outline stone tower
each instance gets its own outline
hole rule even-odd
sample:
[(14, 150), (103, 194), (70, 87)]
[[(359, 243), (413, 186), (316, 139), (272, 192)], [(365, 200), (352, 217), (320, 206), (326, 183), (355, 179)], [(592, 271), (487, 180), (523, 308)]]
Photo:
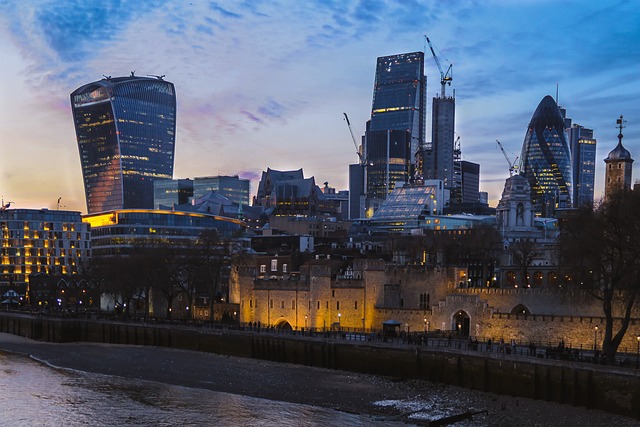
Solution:
[(623, 135), (622, 132), (624, 120), (622, 114), (617, 121), (619, 130), (618, 143), (616, 147), (612, 150), (604, 161), (606, 165), (605, 184), (605, 200), (614, 192), (619, 189), (630, 189), (632, 177), (632, 164), (634, 160), (632, 159), (629, 151), (623, 147), (622, 142)]

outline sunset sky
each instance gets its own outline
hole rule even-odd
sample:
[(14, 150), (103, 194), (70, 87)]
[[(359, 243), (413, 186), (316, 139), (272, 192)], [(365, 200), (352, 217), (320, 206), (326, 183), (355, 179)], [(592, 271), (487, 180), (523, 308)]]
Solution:
[[(476, 0), (422, 1), (324, 0), (190, 1), (22, 1), (0, 0), (0, 144), (0, 194), (16, 208), (54, 208), (60, 196), (62, 208), (86, 212), (80, 164), (68, 94), (83, 84), (108, 76), (162, 74), (175, 85), (178, 99), (175, 178), (236, 174), (251, 179), (254, 189), (261, 172), (268, 167), (281, 170), (301, 168), (320, 185), (326, 181), (338, 190), (348, 188), (348, 165), (358, 160), (342, 113), (347, 112), (355, 131), (361, 134), (370, 115), (376, 57), (425, 49), (425, 33), (436, 47), (443, 63), (453, 63), (453, 85), (456, 95), (456, 130), (461, 139), (463, 159), (481, 164), (481, 191), (488, 191), (491, 205), (496, 206), (508, 174), (508, 166), (494, 140), (499, 139), (512, 157), (519, 155), (525, 132), (535, 108), (545, 95), (556, 96), (574, 122), (593, 129), (597, 143), (596, 200), (603, 194), (604, 159), (617, 143), (616, 119), (622, 114), (626, 121), (624, 145), (635, 159), (634, 181), (640, 179), (640, 11), (637, 1)], [(431, 114), (431, 98), (440, 91), (439, 73), (428, 49), (425, 72), (428, 77), (428, 118)]]

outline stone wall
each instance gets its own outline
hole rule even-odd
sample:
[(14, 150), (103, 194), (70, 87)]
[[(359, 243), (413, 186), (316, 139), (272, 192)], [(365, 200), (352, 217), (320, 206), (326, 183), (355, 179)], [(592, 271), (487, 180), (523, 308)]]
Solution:
[(215, 333), (201, 333), (197, 331), (159, 326), (118, 324), (88, 320), (39, 318), (1, 313), (0, 318), (0, 331), (44, 341), (57, 342), (85, 341), (118, 344), (162, 346), (234, 356), (246, 357), (402, 378), (417, 378), (501, 394), (553, 401), (602, 410), (640, 418), (640, 377), (634, 372), (581, 364), (577, 365), (556, 361), (488, 356), (482, 352), (451, 352), (411, 346), (374, 346), (364, 342), (329, 341), (262, 333), (246, 333), (220, 330)]

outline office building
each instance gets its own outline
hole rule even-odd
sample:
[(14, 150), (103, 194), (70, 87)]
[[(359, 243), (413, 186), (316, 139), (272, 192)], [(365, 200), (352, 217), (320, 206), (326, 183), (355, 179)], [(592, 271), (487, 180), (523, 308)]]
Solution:
[(123, 208), (153, 208), (153, 182), (157, 179), (171, 179), (173, 174), (175, 143), (176, 115), (176, 99), (174, 85), (160, 78), (135, 77), (133, 73), (130, 77), (107, 78), (81, 86), (71, 94), (71, 104), (79, 151), (88, 213), (94, 213)]
[(174, 206), (187, 204), (194, 195), (193, 187), (194, 187), (193, 181), (189, 179), (163, 179), (154, 181), (154, 209), (160, 209)]
[(237, 219), (204, 213), (161, 210), (130, 209), (111, 211), (95, 214), (84, 215), (82, 220), (91, 226), (91, 238), (92, 256), (99, 257), (129, 254), (141, 247), (152, 247), (157, 244), (173, 246), (183, 248), (190, 247), (204, 231), (215, 228), (221, 237), (230, 238), (245, 228), (244, 223)]
[(415, 174), (420, 174), (416, 167), (416, 158), (419, 158), (419, 150), (424, 145), (425, 119), (426, 77), (424, 73), (424, 52), (413, 52), (377, 58), (371, 119), (367, 124), (365, 135), (366, 183), (366, 194), (370, 206), (379, 204), (395, 187), (398, 183), (405, 184), (411, 182)]
[(445, 188), (450, 189), (455, 189), (454, 163), (455, 157), (455, 97), (446, 96), (444, 97), (434, 97), (432, 104), (432, 138), (431, 143), (427, 143), (424, 152), (424, 175), (426, 179), (437, 179), (443, 181)]
[(365, 166), (358, 164), (349, 164), (349, 219), (357, 219), (365, 217), (366, 201), (365, 174)]
[(479, 203), (480, 201), (479, 183), (480, 175), (480, 166), (479, 164), (467, 161), (460, 161), (461, 179), (461, 199), (462, 203)]
[(197, 177), (193, 179), (193, 197), (197, 198), (201, 197), (210, 192), (214, 191), (227, 198), (236, 204), (249, 205), (250, 201), (250, 180), (240, 178), (237, 176), (225, 176)]
[(557, 208), (568, 208), (572, 206), (573, 184), (570, 152), (565, 129), (565, 120), (554, 99), (547, 95), (542, 100), (535, 111), (529, 124), (523, 144), (521, 156), (522, 166), (521, 172), (526, 178), (531, 188), (533, 202), (536, 214), (545, 217), (553, 217)]
[(88, 225), (82, 222), (80, 212), (42, 209), (0, 209), (0, 238), (2, 244), (0, 250), (0, 292), (14, 291), (23, 299), (28, 296), (29, 275), (39, 273), (50, 275), (72, 275), (78, 273), (81, 261), (91, 256), (89, 229)]
[(593, 206), (594, 202), (595, 170), (596, 145), (597, 141), (593, 137), (593, 131), (577, 124), (573, 124), (567, 131), (571, 153), (572, 170), (574, 187), (573, 188), (573, 203), (574, 207), (587, 206)]

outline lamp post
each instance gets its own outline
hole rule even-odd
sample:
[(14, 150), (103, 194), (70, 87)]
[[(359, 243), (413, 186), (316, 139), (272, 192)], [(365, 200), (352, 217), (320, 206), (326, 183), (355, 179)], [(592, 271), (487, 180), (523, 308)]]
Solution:
[(427, 320), (428, 319), (424, 318), (424, 331), (426, 334), (427, 330)]
[(598, 326), (595, 326), (594, 329), (594, 351), (598, 350), (597, 349), (597, 338)]
[(638, 368), (640, 356), (640, 333), (637, 337), (637, 352), (636, 365), (636, 369)]
[(307, 329), (307, 325), (308, 315), (305, 315), (305, 329)]
[(341, 313), (338, 313), (338, 324), (339, 322), (338, 330), (341, 331)]

